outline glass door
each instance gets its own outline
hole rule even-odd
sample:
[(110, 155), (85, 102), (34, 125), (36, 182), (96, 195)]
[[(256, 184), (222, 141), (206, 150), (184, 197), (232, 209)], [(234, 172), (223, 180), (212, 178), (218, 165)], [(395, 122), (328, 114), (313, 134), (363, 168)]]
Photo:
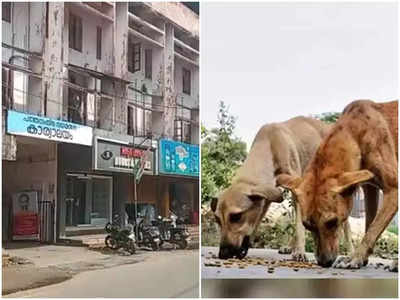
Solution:
[(88, 175), (68, 174), (67, 179), (67, 196), (65, 199), (65, 205), (66, 209), (65, 214), (65, 222), (67, 227), (78, 227), (103, 226), (111, 220), (112, 204), (112, 177), (102, 176)]

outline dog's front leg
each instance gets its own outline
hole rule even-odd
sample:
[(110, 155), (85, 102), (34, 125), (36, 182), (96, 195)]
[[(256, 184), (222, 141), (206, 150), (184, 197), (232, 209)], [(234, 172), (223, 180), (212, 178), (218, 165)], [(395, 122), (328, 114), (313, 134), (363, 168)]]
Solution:
[(345, 241), (346, 246), (346, 250), (347, 250), (349, 255), (352, 255), (354, 251), (354, 249), (352, 239), (352, 234), (349, 220), (346, 220), (346, 221), (343, 228)]
[(345, 268), (358, 269), (367, 263), (368, 257), (372, 252), (376, 241), (384, 230), (388, 225), (396, 213), (398, 208), (398, 199), (397, 201), (398, 189), (396, 188), (391, 188), (389, 191), (385, 192), (381, 209), (378, 212), (375, 218), (370, 225), (358, 248), (356, 250), (351, 257), (349, 261), (341, 261), (337, 260), (332, 267), (341, 268)]
[(296, 261), (307, 261), (307, 258), (305, 252), (305, 229), (302, 223), (301, 209), (300, 208), (299, 204), (296, 200), (295, 203), (295, 211), (296, 219), (295, 226), (296, 228), (295, 232), (294, 243), (292, 251), (292, 259)]

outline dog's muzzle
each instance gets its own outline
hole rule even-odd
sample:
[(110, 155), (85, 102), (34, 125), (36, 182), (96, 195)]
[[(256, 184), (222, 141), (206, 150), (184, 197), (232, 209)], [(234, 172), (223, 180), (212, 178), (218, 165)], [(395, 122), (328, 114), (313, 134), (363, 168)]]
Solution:
[(235, 257), (239, 259), (243, 259), (247, 254), (248, 250), (251, 246), (250, 242), (250, 238), (249, 236), (245, 236), (243, 240), (242, 244), (240, 247), (236, 247), (229, 245), (221, 245), (220, 247), (219, 254), (219, 258), (222, 259), (234, 258)]
[(330, 255), (320, 254), (317, 258), (318, 265), (323, 266), (321, 267), (327, 268), (331, 267), (334, 262), (336, 259), (336, 255)]

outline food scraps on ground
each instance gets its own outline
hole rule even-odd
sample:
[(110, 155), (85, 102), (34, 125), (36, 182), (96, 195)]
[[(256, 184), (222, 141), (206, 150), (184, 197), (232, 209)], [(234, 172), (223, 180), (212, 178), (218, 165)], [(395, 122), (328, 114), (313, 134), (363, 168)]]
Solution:
[(242, 259), (231, 258), (226, 260), (216, 259), (214, 254), (211, 256), (206, 258), (204, 265), (208, 267), (223, 267), (228, 268), (237, 267), (241, 269), (252, 266), (264, 266), (268, 267), (268, 272), (270, 273), (274, 272), (274, 267), (284, 267), (291, 268), (296, 272), (300, 269), (318, 269), (322, 268), (314, 262), (299, 262), (288, 259), (275, 260), (271, 259), (269, 260), (264, 258), (258, 257), (249, 257)]

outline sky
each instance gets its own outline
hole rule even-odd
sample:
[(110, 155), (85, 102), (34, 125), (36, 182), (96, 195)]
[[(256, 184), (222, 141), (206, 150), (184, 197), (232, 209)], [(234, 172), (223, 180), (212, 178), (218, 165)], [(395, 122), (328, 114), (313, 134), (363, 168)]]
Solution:
[(218, 3), (202, 2), (201, 7), (201, 123), (208, 128), (215, 127), (218, 104), (222, 99), (229, 107), (230, 111), (237, 119), (235, 134), (246, 142), (249, 147), (259, 128), (266, 123), (283, 121), (299, 115), (307, 116), (326, 112), (341, 112), (351, 101), (359, 99), (370, 99), (380, 102), (397, 99), (398, 91), (398, 60), (397, 5), (393, 3), (278, 3)]

